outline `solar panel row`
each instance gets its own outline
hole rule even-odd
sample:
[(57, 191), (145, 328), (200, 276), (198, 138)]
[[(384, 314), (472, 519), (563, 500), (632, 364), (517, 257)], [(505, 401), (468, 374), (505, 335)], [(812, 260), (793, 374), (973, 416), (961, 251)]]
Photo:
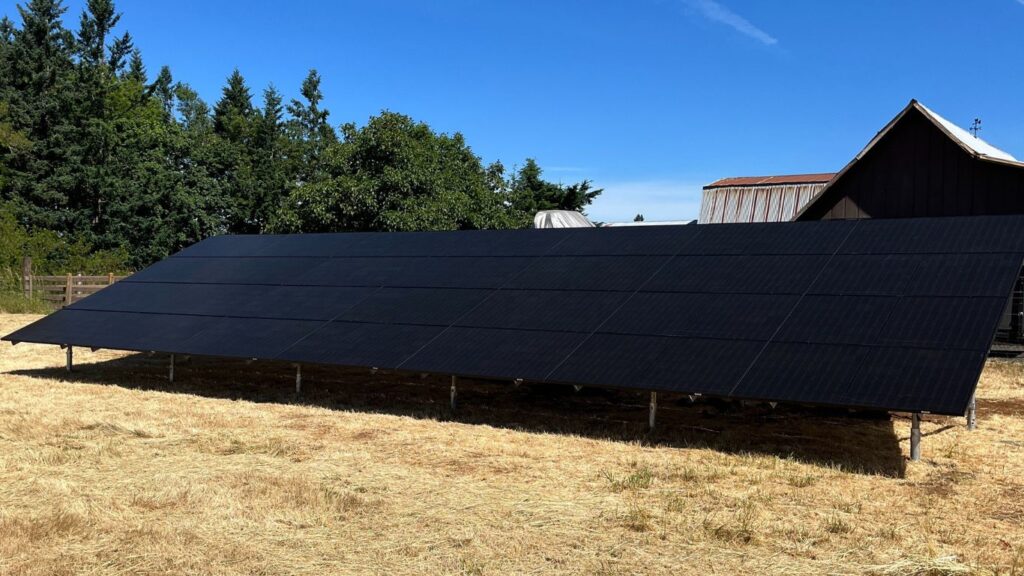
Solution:
[(966, 408), (1024, 255), (1024, 217), (997, 217), (591, 229), (216, 237), (200, 243), (78, 303), (6, 337), (11, 340), (398, 369), (807, 403), (958, 414)]

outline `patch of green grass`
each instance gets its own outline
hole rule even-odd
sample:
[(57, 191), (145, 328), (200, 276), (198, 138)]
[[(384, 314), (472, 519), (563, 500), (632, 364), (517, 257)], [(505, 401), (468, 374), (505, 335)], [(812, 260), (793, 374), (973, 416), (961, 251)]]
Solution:
[(21, 314), (47, 314), (53, 311), (51, 305), (39, 299), (25, 297), (21, 292), (15, 291), (4, 291), (0, 290), (0, 313)]
[(641, 467), (628, 475), (620, 479), (607, 472), (604, 473), (606, 479), (614, 492), (631, 491), (643, 490), (649, 488), (655, 476), (649, 467)]

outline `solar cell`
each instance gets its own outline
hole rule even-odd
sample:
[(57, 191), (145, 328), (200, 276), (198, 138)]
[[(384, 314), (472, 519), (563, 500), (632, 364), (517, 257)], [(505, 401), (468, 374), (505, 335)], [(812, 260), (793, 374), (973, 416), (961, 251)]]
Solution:
[(919, 257), (919, 263), (905, 290), (905, 294), (917, 296), (960, 296), (964, 297), (987, 296), (1007, 296), (1019, 272), (1021, 261), (1021, 254), (955, 254), (935, 255), (929, 254)]
[(564, 240), (550, 250), (549, 255), (568, 256), (593, 256), (656, 255), (671, 256), (683, 249), (698, 236), (703, 227), (689, 225), (679, 226), (621, 227), (572, 229), (568, 231)]
[(697, 293), (654, 293), (640, 292), (635, 295), (601, 326), (600, 331), (606, 333), (637, 334), (765, 341), (770, 338), (798, 301), (798, 296), (791, 295)]
[(898, 254), (882, 254), (878, 255), (835, 255), (809, 289), (811, 294), (852, 295), (897, 295), (902, 294), (918, 266), (919, 258), (912, 255)]
[(161, 261), (125, 279), (124, 282), (167, 282), (181, 284), (246, 284), (277, 285), (296, 284), (296, 279), (324, 264), (328, 260), (312, 258), (195, 258), (173, 257)]
[(365, 257), (361, 258), (332, 258), (295, 278), (294, 283), (304, 285), (339, 286), (372, 286), (438, 288), (498, 288), (526, 268), (534, 259), (522, 257)]
[(594, 334), (548, 376), (550, 382), (581, 383), (607, 387), (655, 390), (716, 395), (726, 395), (763, 345), (761, 342), (623, 335), (619, 334)]
[(536, 259), (530, 266), (509, 280), (506, 287), (513, 289), (634, 291), (639, 288), (662, 266), (669, 260), (668, 256), (645, 256), (554, 256)]
[(987, 351), (1006, 304), (1006, 298), (959, 298), (907, 297), (900, 300), (898, 306), (893, 306), (892, 313), (885, 327), (878, 336), (877, 343), (886, 346), (901, 346), (924, 347), (950, 350), (963, 349), (979, 351)]
[(1024, 216), (592, 229), (220, 237), (206, 240), (4, 338), (19, 341), (385, 368), (830, 405), (961, 414), (973, 392), (986, 353), (1024, 259)]
[(366, 298), (377, 289), (362, 287), (333, 287), (273, 286), (226, 284), (180, 284), (133, 282), (120, 282), (70, 306), (76, 310), (146, 312), (150, 313), (311, 320), (329, 320)]
[(866, 345), (877, 341), (887, 324), (894, 309), (898, 307), (899, 297), (891, 296), (854, 296), (810, 295), (803, 298), (795, 308), (791, 316), (783, 323), (775, 340), (780, 342), (834, 344), (859, 344)]
[(727, 395), (745, 398), (832, 405), (858, 405), (851, 401), (851, 384), (870, 348), (857, 346), (780, 342), (773, 342), (768, 344), (731, 391)]
[(331, 322), (319, 326), (278, 354), (275, 358), (289, 361), (350, 366), (394, 368), (441, 332), (443, 328), (434, 326), (345, 322)]
[(781, 227), (773, 223), (723, 224), (700, 226), (701, 234), (687, 248), (685, 253), (692, 254), (719, 255), (775, 255), (790, 254), (809, 255), (814, 254), (829, 255), (834, 253), (858, 224), (854, 221), (816, 222), (793, 222), (787, 227)]
[(963, 253), (995, 253), (1020, 252), (1020, 215), (948, 218), (870, 219), (858, 221), (858, 227), (842, 246), (840, 253), (850, 254)]
[(448, 326), (482, 302), (492, 292), (488, 290), (464, 289), (401, 288), (381, 288), (340, 316), (338, 320), (359, 322), (421, 324), (440, 326)]
[(492, 294), (483, 305), (477, 307), (456, 322), (458, 326), (473, 327), (582, 332), (588, 333), (598, 328), (609, 315), (628, 298), (628, 294), (621, 292), (594, 292), (511, 290), (500, 290)]
[(205, 355), (250, 358), (274, 358), (296, 341), (324, 323), (315, 321), (245, 318), (216, 318), (204, 317), (204, 327), (190, 338), (179, 348), (173, 348), (167, 351)]
[(986, 353), (982, 351), (945, 350), (891, 347), (870, 348), (863, 358), (863, 365), (843, 394), (835, 403), (898, 411), (925, 411), (951, 415), (963, 415), (985, 362)]
[(228, 257), (261, 256), (266, 255), (270, 249), (283, 239), (294, 238), (289, 236), (227, 235), (212, 237), (190, 246), (177, 253), (172, 257)]
[(447, 329), (422, 349), (400, 364), (399, 368), (415, 371), (450, 373), (497, 378), (533, 380), (541, 380), (587, 336), (579, 333), (555, 332), (459, 327), (452, 327)]
[(829, 260), (827, 255), (726, 255), (722, 256), (704, 255), (675, 256), (642, 288), (646, 291), (767, 294), (801, 294), (805, 292)]
[(5, 338), (20, 341), (142, 351), (161, 351), (168, 352), (182, 350), (186, 342), (210, 323), (210, 318), (190, 316), (89, 311), (68, 309), (49, 315)]

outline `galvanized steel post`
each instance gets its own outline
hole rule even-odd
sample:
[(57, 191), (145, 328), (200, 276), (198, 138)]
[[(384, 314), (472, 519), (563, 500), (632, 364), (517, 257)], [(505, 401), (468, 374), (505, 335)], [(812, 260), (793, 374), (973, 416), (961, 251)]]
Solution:
[(67, 345), (66, 350), (66, 371), (70, 373), (73, 368), (73, 348), (71, 345)]
[(169, 362), (169, 366), (168, 379), (169, 383), (174, 383), (175, 375), (175, 355), (170, 353)]
[(975, 430), (977, 425), (976, 418), (976, 397), (972, 394), (968, 407), (966, 414), (967, 426), (968, 430)]
[(912, 413), (912, 424), (910, 440), (910, 461), (919, 461), (921, 456), (920, 451), (921, 434), (920, 423), (920, 413)]
[(649, 415), (649, 429), (653, 431), (655, 428), (656, 421), (657, 401), (657, 392), (650, 392)]
[(296, 370), (295, 383), (295, 390), (296, 394), (301, 394), (302, 378), (301, 369), (301, 365), (297, 364), (295, 366)]
[(451, 377), (450, 400), (450, 407), (453, 412), (456, 408), (457, 394), (457, 390), (456, 386), (457, 380), (457, 376), (453, 375)]

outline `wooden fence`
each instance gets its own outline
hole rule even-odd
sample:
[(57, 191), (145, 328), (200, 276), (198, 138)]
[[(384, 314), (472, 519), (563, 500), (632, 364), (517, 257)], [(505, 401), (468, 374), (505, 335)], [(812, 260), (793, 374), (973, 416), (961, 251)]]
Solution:
[(100, 275), (67, 274), (58, 276), (36, 275), (32, 273), (30, 258), (26, 258), (23, 264), (22, 277), (22, 285), (25, 296), (31, 298), (37, 298), (51, 303), (56, 307), (70, 305), (126, 277), (118, 276), (111, 273)]

